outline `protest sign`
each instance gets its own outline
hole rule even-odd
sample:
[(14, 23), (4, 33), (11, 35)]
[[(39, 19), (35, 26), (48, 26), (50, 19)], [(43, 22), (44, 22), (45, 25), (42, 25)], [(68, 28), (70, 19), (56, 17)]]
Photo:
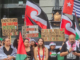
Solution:
[(38, 26), (36, 25), (32, 25), (34, 26), (22, 26), (22, 34), (23, 38), (29, 38), (34, 37), (38, 37), (38, 32), (39, 34), (38, 30)]
[(16, 18), (7, 18), (5, 19), (1, 19), (2, 27), (2, 35), (5, 36), (11, 36), (18, 35), (18, 19)]
[(65, 37), (64, 33), (64, 29), (42, 29), (41, 32), (41, 36), (44, 40), (45, 41), (63, 41)]

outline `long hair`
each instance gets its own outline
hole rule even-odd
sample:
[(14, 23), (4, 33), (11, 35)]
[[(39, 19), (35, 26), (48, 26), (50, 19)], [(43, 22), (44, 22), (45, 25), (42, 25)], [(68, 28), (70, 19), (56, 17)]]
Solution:
[[(42, 48), (46, 47), (44, 45), (44, 39), (42, 38), (39, 38), (38, 41), (41, 39), (42, 39), (43, 44), (42, 47)], [(39, 47), (40, 47), (39, 43), (38, 46)]]
[(19, 39), (19, 35), (17, 35), (15, 41), (14, 39), (13, 46), (17, 48), (18, 48), (18, 44), (17, 39)]
[[(34, 46), (35, 48), (37, 46), (36, 42), (33, 43), (35, 43)], [(31, 46), (32, 48), (32, 45)]]
[(11, 39), (7, 36), (5, 36), (3, 40), (3, 45), (5, 45), (5, 43), (4, 43), (6, 39)]

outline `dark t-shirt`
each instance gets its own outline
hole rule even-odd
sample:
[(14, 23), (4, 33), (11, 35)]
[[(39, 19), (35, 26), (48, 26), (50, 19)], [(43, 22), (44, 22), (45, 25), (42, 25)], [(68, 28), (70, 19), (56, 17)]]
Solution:
[(33, 55), (34, 57), (33, 52), (33, 50), (30, 46), (30, 51), (28, 52), (26, 52), (29, 57), (30, 55), (30, 59), (28, 60), (33, 60)]
[(49, 48), (49, 56), (48, 60), (57, 60), (57, 53), (61, 50), (57, 49), (51, 50)]
[[(64, 60), (79, 60), (79, 57), (72, 54), (72, 52), (68, 54), (69, 55), (64, 56)], [(61, 52), (65, 52), (68, 51), (66, 43), (62, 46)], [(79, 52), (77, 47), (75, 48), (77, 48), (76, 52)]]

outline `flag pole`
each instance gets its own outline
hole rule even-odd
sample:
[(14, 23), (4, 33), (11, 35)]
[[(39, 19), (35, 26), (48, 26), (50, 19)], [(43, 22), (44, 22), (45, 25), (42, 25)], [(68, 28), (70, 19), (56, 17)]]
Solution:
[[(63, 14), (64, 3), (63, 4), (63, 9), (62, 7), (61, 18)], [(62, 18), (61, 19), (60, 27), (61, 29)], [(63, 0), (63, 2), (64, 2), (64, 1)]]
[[(26, 21), (26, 18), (23, 18), (25, 19), (24, 22), (25, 27), (27, 23)], [(27, 14), (26, 10), (26, 6), (25, 9), (25, 14)], [(29, 0), (26, 0), (26, 4), (27, 2)], [(26, 15), (24, 16), (26, 17)]]

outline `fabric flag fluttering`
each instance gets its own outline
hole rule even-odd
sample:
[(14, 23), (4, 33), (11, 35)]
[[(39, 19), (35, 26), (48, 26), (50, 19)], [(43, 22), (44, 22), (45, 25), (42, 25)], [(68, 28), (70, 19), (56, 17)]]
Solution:
[(41, 29), (48, 29), (52, 28), (50, 24), (47, 16), (44, 12), (39, 6), (40, 5), (38, 5), (34, 2), (31, 0), (27, 0), (26, 3), (25, 16), (24, 22), (25, 21), (27, 26), (34, 25), (38, 25), (39, 35), (40, 38), (41, 36)]
[(41, 29), (45, 29), (50, 28), (50, 26), (47, 15), (46, 15), (42, 9), (34, 2), (32, 0), (28, 0), (26, 3), (25, 17), (26, 25), (38, 25)]
[(71, 34), (75, 35), (75, 25), (67, 16), (63, 15), (62, 16), (61, 27), (59, 28), (63, 28), (65, 30), (65, 34), (70, 35)]
[(23, 37), (22, 39), (21, 31), (19, 35), (19, 40), (17, 53), (16, 60), (25, 60), (23, 59), (27, 58), (27, 56), (24, 44), (23, 41)]
[[(75, 16), (75, 27), (76, 35), (76, 39), (77, 41), (80, 37), (80, 30), (78, 21), (77, 16)], [(76, 13), (74, 14), (76, 15)]]
[(64, 2), (63, 13), (71, 15), (75, 15), (76, 12), (76, 16), (79, 17), (80, 17), (80, 0), (65, 0)]

